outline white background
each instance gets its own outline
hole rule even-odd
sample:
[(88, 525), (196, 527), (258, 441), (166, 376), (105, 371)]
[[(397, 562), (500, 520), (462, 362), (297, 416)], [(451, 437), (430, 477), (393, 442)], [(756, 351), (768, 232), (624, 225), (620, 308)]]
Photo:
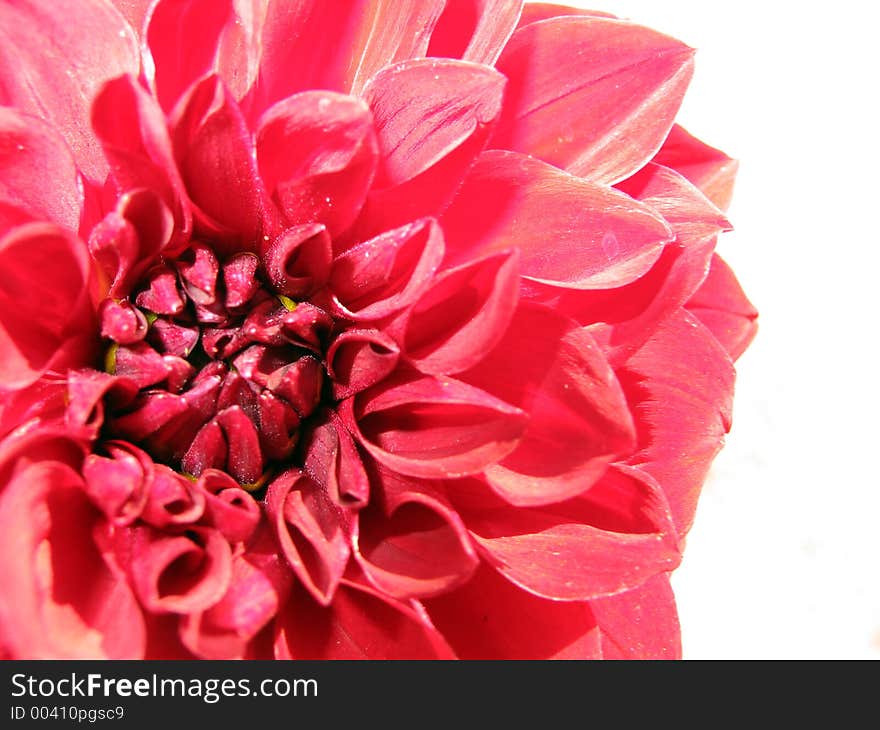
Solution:
[(730, 262), (761, 315), (759, 336), (739, 362), (733, 429), (704, 489), (682, 567), (672, 576), (681, 618), (685, 658), (795, 658), (880, 659), (880, 479), (878, 475), (880, 402), (878, 365), (880, 265), (880, 144), (878, 23), (871, 3), (843, 0), (833, 3), (743, 0), (723, 3), (692, 0), (598, 0), (568, 3), (611, 12), (675, 36), (698, 50), (695, 76), (679, 118), (688, 130), (741, 161), (731, 218), (736, 230), (723, 236), (718, 251)]

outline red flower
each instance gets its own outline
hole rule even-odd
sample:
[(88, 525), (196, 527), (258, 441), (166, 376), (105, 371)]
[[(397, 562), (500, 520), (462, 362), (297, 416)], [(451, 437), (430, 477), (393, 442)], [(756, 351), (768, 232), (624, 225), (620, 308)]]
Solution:
[(322, 0), (13, 1), (0, 4), (0, 371), (0, 654), (18, 657), (677, 657), (678, 625), (667, 574), (676, 567), (704, 477), (730, 423), (733, 363), (755, 333), (755, 312), (714, 250), (736, 165), (672, 124), (692, 70), (692, 49), (657, 32), (607, 16), (508, 0), (327, 2)]

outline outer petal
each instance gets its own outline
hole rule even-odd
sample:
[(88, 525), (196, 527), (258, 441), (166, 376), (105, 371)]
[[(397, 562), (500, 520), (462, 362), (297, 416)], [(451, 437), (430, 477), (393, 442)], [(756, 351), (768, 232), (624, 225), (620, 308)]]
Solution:
[(622, 594), (589, 602), (600, 629), (603, 657), (609, 659), (681, 659), (680, 627), (674, 598), (668, 577), (665, 573), (653, 577), (640, 587)]
[(600, 635), (588, 603), (581, 602), (557, 602), (537, 597), (518, 588), (484, 565), (469, 583), (454, 592), (428, 600), (425, 604), (431, 619), (461, 659), (601, 659)]
[(661, 217), (644, 205), (615, 190), (574, 177), (540, 161), (515, 153), (489, 150), (480, 157), (442, 220), (450, 259), (458, 262), (516, 245), (521, 251), (522, 276), (553, 285), (583, 289), (599, 289), (622, 286), (644, 274), (658, 258), (665, 243), (672, 238), (671, 231)]
[(83, 203), (83, 196), (78, 184), (78, 175), (75, 163), (66, 144), (49, 125), (36, 118), (25, 115), (14, 109), (0, 107), (0, 233), (5, 232), (6, 227), (21, 221), (22, 217), (52, 222), (71, 230), (77, 230)]
[(665, 248), (660, 258), (643, 277), (623, 287), (601, 291), (561, 291), (533, 285), (526, 296), (539, 300), (587, 325), (613, 365), (623, 362), (644, 343), (664, 320), (675, 313), (696, 290), (705, 276), (718, 234), (729, 228), (729, 224), (719, 210), (682, 176), (667, 168), (651, 163), (635, 176), (621, 184), (625, 190), (665, 216), (675, 235), (675, 240)]
[(517, 28), (533, 23), (561, 16), (592, 16), (610, 18), (616, 18), (613, 14), (592, 10), (571, 7), (561, 4), (537, 2), (528, 2), (524, 7)]
[(744, 294), (733, 272), (720, 256), (714, 254), (708, 274), (700, 288), (687, 303), (687, 309), (696, 316), (713, 334), (727, 351), (733, 360), (738, 359), (743, 353), (757, 334), (757, 320), (758, 312)]
[(307, 0), (298, 3), (273, 2), (269, 5), (262, 36), (262, 52), (256, 108), (261, 109), (302, 89), (313, 88), (359, 93), (373, 74), (388, 64), (425, 55), (431, 33), (443, 8), (443, 0), (360, 0), (356, 2), (327, 2), (323, 0)]
[(306, 91), (286, 98), (265, 112), (258, 122), (256, 147), (260, 171), (268, 192), (290, 225), (315, 221), (325, 224), (333, 237), (348, 228), (360, 211), (375, 173), (378, 151), (369, 108), (362, 100), (336, 93), (321, 91)]
[(672, 38), (632, 23), (604, 18), (565, 16), (525, 25), (514, 34), (498, 62), (498, 69), (510, 79), (504, 110), (491, 146), (528, 153), (593, 181), (615, 183), (638, 169), (656, 153), (671, 128), (693, 70), (693, 50)]
[(295, 588), (294, 593), (276, 622), (275, 655), (279, 659), (385, 660), (454, 659), (454, 655), (442, 636), (433, 626), (419, 603), (398, 601), (384, 596), (376, 591), (357, 587), (342, 586), (331, 605), (325, 608), (313, 602), (304, 590)]
[(526, 430), (516, 449), (499, 463), (486, 466), (485, 475), (492, 488), (512, 504), (525, 506), (551, 503), (565, 499), (586, 489), (601, 475), (612, 460), (630, 454), (635, 446), (632, 418), (616, 377), (590, 335), (571, 321), (542, 306), (521, 304), (505, 336), (475, 369), (464, 374), (462, 378), (523, 409), (529, 416)]
[(707, 145), (691, 135), (679, 125), (674, 125), (668, 137), (653, 160), (658, 163), (676, 170), (698, 187), (713, 203), (723, 210), (727, 209), (731, 201), (738, 162), (730, 158), (721, 151)]
[(619, 376), (633, 409), (638, 432), (640, 449), (628, 462), (652, 475), (666, 492), (677, 528), (682, 536), (690, 529), (700, 490), (712, 461), (722, 445), (724, 436), (730, 426), (734, 371), (731, 360), (708, 330), (691, 314), (681, 311), (662, 325), (651, 339), (629, 360)]
[(64, 372), (68, 366), (85, 365), (94, 354), (96, 334), (93, 309), (89, 295), (91, 272), (89, 259), (84, 245), (69, 232), (51, 225), (34, 223), (16, 228), (0, 241), (0, 389), (23, 387), (33, 382), (50, 367)]
[(433, 32), (427, 54), (431, 57), (447, 57), (458, 58), (479, 63), (494, 64), (513, 31), (523, 9), (523, 0), (460, 0), (456, 2), (448, 2)]
[(93, 98), (106, 81), (126, 73), (137, 74), (139, 62), (136, 40), (124, 17), (106, 0), (58, 0), (49, 4), (38, 0), (17, 0), (0, 4), (0, 102), (47, 120), (63, 135), (84, 175), (97, 184), (103, 184), (109, 168), (91, 127), (89, 114)]
[(403, 474), (429, 478), (442, 478), (472, 474), (501, 459), (514, 449), (524, 430), (526, 419), (524, 412), (477, 388), (452, 379), (403, 375), (388, 380), (340, 404), (340, 416), (362, 445), (382, 464)]
[[(465, 506), (467, 501), (475, 502), (472, 494), (453, 500), (489, 563), (502, 575), (529, 592), (556, 600), (586, 600), (621, 592), (639, 585), (658, 572), (672, 570), (679, 563), (680, 551), (665, 496), (657, 483), (636, 469), (611, 468), (602, 479), (578, 496), (563, 502), (538, 508), (513, 507), (500, 500), (485, 499), (477, 508)], [(473, 488), (473, 484), (454, 489), (454, 495)]]
[(492, 122), (500, 112), (505, 78), (491, 67), (446, 59), (416, 59), (387, 68), (376, 75), (364, 91), (364, 96), (374, 115), (382, 161), (376, 187), (382, 188), (404, 183), (430, 168), (484, 126)]
[(19, 469), (0, 494), (0, 550), (5, 559), (0, 562), (0, 640), (19, 658), (57, 659), (62, 658), (140, 658), (144, 653), (145, 635), (141, 611), (126, 581), (103, 558), (93, 539), (93, 531), (99, 524), (100, 514), (88, 501), (79, 478), (70, 467), (55, 461), (31, 463)]

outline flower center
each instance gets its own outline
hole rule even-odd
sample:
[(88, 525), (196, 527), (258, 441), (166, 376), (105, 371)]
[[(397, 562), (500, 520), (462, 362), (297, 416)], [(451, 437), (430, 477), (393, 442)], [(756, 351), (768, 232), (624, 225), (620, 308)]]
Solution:
[(101, 311), (102, 335), (110, 340), (105, 359), (106, 371), (129, 379), (138, 387), (109, 412), (104, 424), (109, 438), (126, 440), (144, 448), (155, 459), (194, 477), (211, 468), (224, 470), (250, 491), (263, 486), (275, 462), (291, 461), (304, 420), (314, 414), (329, 387), (325, 387), (324, 353), (334, 320), (322, 309), (308, 302), (297, 303), (275, 292), (261, 275), (259, 258), (249, 253), (239, 253), (221, 263), (210, 247), (196, 243), (183, 259), (159, 265), (148, 271), (128, 301), (106, 300)]

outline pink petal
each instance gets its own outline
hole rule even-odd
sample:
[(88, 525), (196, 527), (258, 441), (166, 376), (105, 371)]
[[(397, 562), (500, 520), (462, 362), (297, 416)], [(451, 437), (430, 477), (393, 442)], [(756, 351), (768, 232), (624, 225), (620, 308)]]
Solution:
[(241, 3), (234, 0), (159, 0), (152, 9), (146, 34), (149, 52), (155, 67), (153, 79), (158, 100), (166, 111), (170, 110), (192, 83), (212, 72), (217, 72), (232, 90), (236, 98), (241, 98), (253, 82), (257, 71), (258, 56), (255, 33), (259, 27), (257, 20), (249, 11), (256, 10), (258, 3), (247, 2)]
[(259, 525), (263, 514), (261, 508), (249, 493), (239, 488), (237, 482), (225, 472), (207, 468), (201, 475), (195, 487), (205, 498), (205, 513), (204, 522), (217, 529), (230, 544), (248, 541)]
[(599, 11), (570, 7), (566, 5), (552, 3), (534, 2), (529, 2), (524, 5), (522, 14), (517, 28), (543, 20), (560, 16), (592, 16), (610, 18), (616, 18), (613, 14)]
[(565, 16), (528, 24), (515, 32), (498, 62), (498, 69), (510, 79), (505, 106), (492, 146), (531, 154), (568, 171), (597, 182), (614, 183), (636, 171), (656, 153), (670, 129), (693, 71), (693, 50), (672, 38), (629, 22), (597, 17)]
[(739, 163), (720, 151), (707, 145), (691, 135), (679, 125), (674, 125), (663, 145), (655, 157), (653, 161), (677, 171), (699, 188), (720, 209), (725, 210), (729, 207), (733, 193), (734, 182)]
[(291, 587), (291, 573), (277, 551), (277, 547), (270, 529), (264, 524), (260, 531), (248, 545), (246, 551), (234, 558), (229, 588), (223, 598), (205, 612), (186, 615), (181, 626), (181, 638), (191, 651), (203, 658), (214, 659), (244, 658), (248, 650), (248, 644), (268, 623), (283, 605)]
[(112, 376), (106, 373), (82, 368), (70, 372), (67, 376), (64, 419), (66, 426), (75, 432), (81, 431), (89, 439), (97, 438), (99, 429), (104, 425), (104, 399), (108, 399), (114, 409), (129, 406), (137, 395), (139, 389), (133, 381)]
[[(90, 261), (85, 246), (69, 232), (50, 224), (34, 223), (17, 227), (0, 240), (0, 389), (24, 387), (36, 381), (48, 368), (63, 372), (67, 367), (83, 365), (91, 361), (97, 349), (95, 316), (89, 293), (92, 275)], [(25, 319), (21, 313), (34, 313)]]
[(178, 171), (166, 125), (164, 114), (150, 95), (131, 76), (123, 76), (105, 84), (92, 105), (92, 125), (111, 164), (113, 177), (122, 191), (140, 188), (152, 190), (159, 195), (174, 217), (176, 235), (174, 251), (184, 246), (191, 230), (191, 209), (183, 182)]
[(350, 553), (349, 537), (351, 514), (332, 501), (326, 491), (305, 475), (295, 470), (290, 470), (273, 481), (266, 496), (266, 508), (281, 548), (290, 566), (314, 598), (324, 606), (330, 606), (346, 567)]
[(125, 18), (137, 36), (141, 37), (144, 31), (148, 13), (150, 6), (155, 3), (155, 0), (112, 0), (113, 4)]
[(631, 453), (635, 446), (632, 418), (622, 390), (612, 369), (589, 334), (573, 322), (545, 307), (523, 303), (519, 307), (505, 336), (475, 369), (463, 375), (463, 379), (522, 409), (529, 417), (525, 432), (516, 449), (499, 463), (486, 466), (485, 474), (489, 484), (506, 500), (515, 505), (528, 506), (546, 504), (568, 498), (585, 490), (602, 475), (610, 462)]
[(472, 368), (503, 338), (516, 308), (519, 290), (519, 257), (513, 249), (455, 269), (448, 270), (434, 280), (409, 313), (404, 336), (404, 344), (407, 358), (422, 372), (428, 374), (453, 374)]
[(146, 526), (139, 526), (122, 530), (117, 536), (117, 553), (120, 563), (125, 566), (141, 603), (149, 611), (155, 613), (176, 613), (185, 614), (206, 609), (220, 600), (227, 590), (231, 577), (232, 558), (229, 545), (216, 530), (205, 527), (191, 527), (182, 535), (168, 534)]
[(443, 8), (441, 0), (368, 0), (355, 5), (314, 0), (295, 3), (274, 2), (269, 5), (263, 29), (259, 85), (254, 108), (260, 110), (303, 89), (325, 89), (359, 94), (372, 75), (388, 64), (425, 55), (432, 30)]
[(459, 262), (514, 246), (520, 248), (522, 276), (553, 285), (582, 289), (601, 289), (621, 286), (643, 275), (657, 259), (672, 235), (663, 219), (646, 206), (615, 190), (572, 176), (540, 161), (516, 153), (495, 150), (483, 153), (469, 173), (461, 189), (441, 220), (451, 261)]
[(261, 230), (264, 192), (258, 175), (252, 136), (237, 104), (218, 76), (210, 76), (192, 87), (181, 100), (171, 118), (172, 139), (182, 178), (192, 200), (212, 222), (231, 232), (222, 239), (222, 252), (233, 252), (244, 249), (254, 249)]
[(667, 574), (658, 574), (636, 589), (610, 597), (591, 601), (590, 606), (600, 630), (603, 657), (609, 659), (634, 659), (638, 660), (681, 659), (680, 627), (674, 597)]
[(90, 253), (111, 283), (108, 294), (117, 298), (127, 296), (133, 286), (148, 268), (156, 262), (157, 257), (173, 243), (174, 231), (173, 215), (160, 196), (151, 190), (139, 189), (125, 193), (119, 197), (115, 209), (106, 215), (91, 231), (88, 243)]
[(368, 0), (362, 14), (358, 19), (359, 31), (352, 48), (351, 58), (345, 78), (353, 93), (361, 93), (367, 83), (380, 69), (393, 63), (426, 55), (431, 34), (441, 14), (445, 3), (440, 0)]
[(730, 427), (734, 372), (732, 361), (711, 334), (695, 317), (680, 309), (678, 314), (668, 319), (618, 374), (632, 407), (639, 439), (639, 450), (628, 462), (650, 474), (662, 487), (668, 498), (673, 517), (680, 534), (684, 535), (691, 525), (699, 493), (711, 463), (722, 446), (724, 435)]
[(321, 223), (309, 223), (289, 228), (267, 247), (263, 256), (266, 272), (276, 291), (292, 298), (304, 298), (323, 286), (330, 274), (332, 255), (332, 243), (327, 231)]
[(432, 621), (462, 659), (601, 659), (600, 636), (588, 604), (583, 602), (558, 602), (540, 598), (518, 588), (488, 567), (482, 566), (471, 581), (456, 591), (425, 601)]
[(363, 390), (382, 380), (394, 370), (397, 365), (400, 353), (399, 347), (395, 341), (378, 330), (370, 329), (350, 329), (335, 338), (326, 355), (327, 367), (332, 383), (334, 397), (340, 400)]
[(473, 510), (458, 505), (460, 513), (489, 563), (501, 574), (525, 590), (550, 599), (571, 601), (586, 600), (621, 592), (639, 585), (658, 572), (673, 570), (681, 559), (677, 536), (663, 492), (650, 478), (633, 469), (610, 469), (596, 484), (578, 496), (556, 504), (532, 508), (510, 507), (499, 500), (489, 508)]
[(491, 67), (445, 59), (416, 59), (384, 69), (374, 77), (364, 91), (365, 98), (373, 113), (382, 163), (374, 186), (379, 189), (404, 183), (424, 172), (495, 120), (500, 112), (505, 79)]
[(95, 95), (108, 80), (127, 73), (138, 74), (139, 56), (135, 37), (122, 15), (106, 0), (61, 0), (48, 4), (34, 0), (0, 4), (0, 104), (16, 107), (22, 111), (39, 117), (50, 123), (63, 135), (84, 175), (98, 186), (103, 184), (109, 168), (90, 124), (90, 108)]
[(226, 463), (226, 470), (241, 483), (249, 485), (258, 483), (263, 472), (264, 460), (260, 447), (258, 434), (253, 422), (239, 406), (231, 406), (219, 412), (216, 418), (224, 433), (229, 447)]
[(722, 345), (734, 361), (740, 357), (757, 334), (757, 322), (758, 312), (744, 294), (733, 272), (720, 256), (714, 254), (707, 277), (694, 295), (687, 303), (687, 309), (705, 325)]
[(290, 224), (322, 222), (334, 237), (350, 226), (362, 207), (375, 172), (378, 150), (370, 110), (360, 99), (330, 92), (306, 91), (287, 98), (270, 108), (259, 120), (256, 143), (259, 168), (267, 190)]
[(427, 56), (457, 58), (490, 65), (494, 64), (513, 31), (523, 9), (523, 0), (466, 0), (447, 4), (432, 34)]
[(473, 543), (462, 520), (440, 491), (429, 483), (409, 477), (403, 477), (379, 466), (376, 472), (379, 489), (374, 489), (370, 507), (359, 512), (359, 532), (354, 554), (368, 580), (382, 592), (400, 599), (429, 597), (450, 591), (467, 581), (476, 569), (479, 562)]
[(154, 469), (148, 497), (142, 513), (142, 520), (160, 529), (175, 525), (188, 525), (200, 520), (205, 510), (206, 501), (204, 496), (191, 481), (163, 465), (156, 465)]
[(380, 660), (455, 659), (454, 655), (441, 634), (434, 628), (422, 607), (418, 603), (398, 601), (373, 590), (342, 586), (328, 608), (314, 602), (303, 589), (296, 589), (276, 622), (275, 657), (281, 659)]
[(51, 222), (74, 231), (78, 228), (83, 204), (83, 195), (78, 185), (78, 171), (67, 145), (49, 125), (37, 118), (31, 117), (11, 108), (0, 108), (0, 233), (5, 232), (7, 215), (1, 211), (8, 205), (29, 218)]
[(473, 474), (502, 459), (516, 447), (526, 425), (526, 413), (481, 390), (450, 378), (400, 376), (384, 382), (340, 404), (339, 411), (344, 423), (360, 442), (381, 464), (402, 474), (428, 478), (442, 478)]
[(327, 410), (320, 416), (316, 417), (316, 422), (304, 435), (302, 445), (304, 471), (337, 503), (346, 507), (358, 508), (366, 505), (369, 499), (370, 486), (369, 479), (360, 455), (354, 442), (338, 415), (331, 410)]
[(103, 558), (93, 539), (93, 530), (99, 526), (100, 514), (88, 501), (79, 478), (69, 467), (53, 460), (22, 465), (0, 491), (0, 549), (7, 558), (0, 563), (0, 640), (15, 657), (35, 659), (88, 658), (140, 658), (144, 652), (145, 635), (141, 611), (125, 580)]
[(357, 321), (365, 321), (381, 319), (397, 312), (413, 303), (422, 293), (442, 261), (444, 249), (442, 230), (433, 219), (423, 219), (385, 233), (361, 244), (338, 256), (333, 262), (329, 283), (336, 311), (340, 316)]
[(121, 526), (130, 524), (140, 517), (149, 498), (153, 480), (153, 464), (144, 452), (124, 442), (109, 441), (102, 445), (109, 457), (90, 454), (83, 463), (82, 470), (85, 491), (112, 523)]

